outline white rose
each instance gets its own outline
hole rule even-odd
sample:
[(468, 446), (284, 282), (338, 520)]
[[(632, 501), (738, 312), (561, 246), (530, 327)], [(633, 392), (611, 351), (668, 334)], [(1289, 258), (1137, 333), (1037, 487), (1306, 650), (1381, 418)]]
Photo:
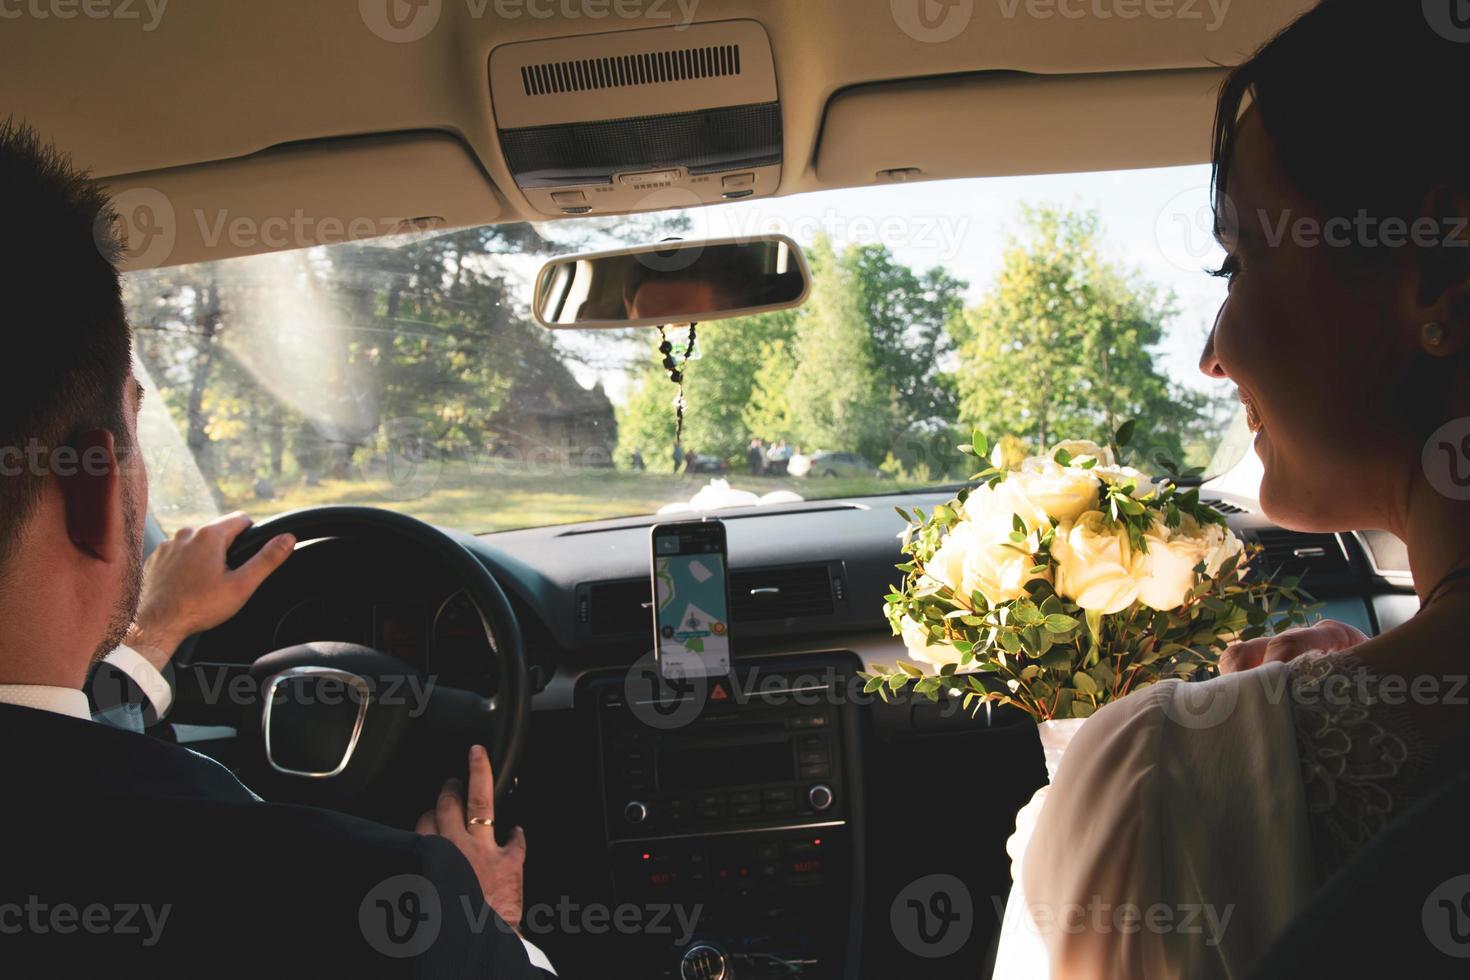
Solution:
[(1226, 525), (1210, 524), (1205, 527), (1205, 534), (1207, 574), (1213, 577), (1217, 575), (1221, 567), (1228, 558), (1240, 555), (1243, 551), (1243, 542)]
[[(1002, 486), (1015, 484), (1015, 491), (1033, 510), (1037, 510), (1060, 522), (1072, 522), (1085, 512), (1098, 506), (1099, 479), (1088, 470), (1070, 466), (1062, 466), (1050, 457), (1031, 457), (1026, 460), (1010, 475)], [(1028, 527), (1040, 527), (1040, 522), (1034, 523), (1028, 519)]]
[(1072, 465), (1077, 465), (1089, 458), (1097, 460), (1098, 465), (1114, 465), (1116, 461), (1110, 448), (1101, 446), (1091, 440), (1063, 440), (1052, 447), (1046, 458), (1052, 458), (1058, 450), (1066, 450), (1071, 456), (1073, 461)]
[(1032, 531), (1021, 552), (1010, 540), (1013, 525), (1011, 508), (1014, 504), (1013, 498), (1004, 503), (982, 508), (980, 516), (973, 514), (967, 505), (965, 517), (951, 529), (932, 558), (925, 565), (926, 575), (932, 580), (943, 584), (967, 598), (977, 590), (993, 605), (1025, 596), (1025, 583), (1045, 575), (1029, 573), (1033, 565), (1032, 556), (1039, 545), (1036, 533)]
[(1091, 470), (1098, 478), (1115, 485), (1130, 482), (1135, 483), (1131, 496), (1143, 499), (1153, 493), (1155, 489), (1150, 476), (1131, 466), (1109, 465), (1097, 465)]
[(958, 662), (959, 658), (958, 651), (951, 644), (933, 639), (924, 626), (905, 615), (900, 624), (901, 636), (912, 660), (937, 667), (947, 663)]
[(963, 519), (951, 528), (935, 553), (924, 566), (927, 577), (963, 595), (969, 595), (964, 586), (964, 563), (966, 555), (976, 546), (974, 523), (967, 519)]
[(1198, 579), (1193, 569), (1206, 558), (1207, 548), (1206, 538), (1192, 518), (1184, 515), (1179, 528), (1171, 530), (1158, 522), (1145, 536), (1148, 549), (1144, 559), (1144, 575), (1140, 582), (1139, 600), (1155, 610), (1167, 611), (1180, 607)]
[[(1011, 547), (1006, 537), (998, 543), (986, 541), (967, 554), (963, 566), (964, 573), (963, 584), (967, 595), (978, 590), (991, 605), (1022, 598), (1026, 593), (1025, 584), (1033, 579), (1045, 577), (1044, 574), (1032, 574), (1030, 570), (1034, 564), (1032, 556), (1037, 545), (1033, 535), (1026, 545)], [(1017, 547), (1027, 548), (1027, 552), (1023, 554)]]
[(1080, 516), (1072, 526), (1058, 529), (1052, 548), (1052, 555), (1057, 565), (1057, 592), (1086, 609), (1106, 614), (1119, 612), (1137, 601), (1144, 556), (1132, 548), (1122, 527), (1108, 527), (1103, 512), (1090, 511)]

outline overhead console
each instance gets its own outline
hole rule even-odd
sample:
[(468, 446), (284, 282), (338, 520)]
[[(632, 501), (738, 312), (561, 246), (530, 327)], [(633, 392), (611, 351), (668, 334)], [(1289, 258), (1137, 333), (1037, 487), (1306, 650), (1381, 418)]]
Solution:
[(664, 210), (772, 194), (779, 186), (783, 153), (782, 119), (770, 42), (764, 28), (756, 21), (740, 20), (506, 44), (492, 50), (489, 63), (490, 89), (500, 143), (514, 181), (535, 209), (549, 216)]

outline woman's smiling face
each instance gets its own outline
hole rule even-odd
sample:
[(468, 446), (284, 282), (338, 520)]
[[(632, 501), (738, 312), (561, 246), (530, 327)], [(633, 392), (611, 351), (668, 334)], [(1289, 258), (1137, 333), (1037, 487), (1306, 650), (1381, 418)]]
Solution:
[[(1225, 190), (1218, 204), (1230, 289), (1201, 359), (1202, 372), (1235, 382), (1247, 410), (1265, 472), (1259, 496), (1264, 512), (1278, 524), (1299, 530), (1322, 531), (1388, 526), (1391, 510), (1407, 491), (1407, 467), (1417, 466), (1419, 449), (1411, 427), (1394, 409), (1392, 395), (1414, 351), (1419, 321), (1411, 249), (1401, 248), (1371, 267), (1352, 255), (1353, 245), (1328, 244), (1320, 233), (1330, 219), (1290, 185), (1257, 111), (1249, 110), (1241, 120)], [(1354, 225), (1346, 234), (1355, 241), (1363, 233)]]

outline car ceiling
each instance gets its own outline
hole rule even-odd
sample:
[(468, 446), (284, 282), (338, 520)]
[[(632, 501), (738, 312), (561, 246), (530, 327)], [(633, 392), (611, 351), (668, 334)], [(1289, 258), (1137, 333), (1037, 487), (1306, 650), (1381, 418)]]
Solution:
[[(1311, 4), (1298, 0), (951, 0), (970, 20), (954, 39), (930, 43), (898, 28), (903, 6), (939, 0), (581, 0), (415, 0), (439, 10), (433, 29), (412, 43), (383, 40), (368, 25), (392, 0), (18, 0), (0, 9), (0, 67), (6, 111), (36, 127), (116, 192), (158, 188), (173, 201), (259, 217), (304, 208), (337, 215), (411, 219), (430, 214), (445, 227), (542, 218), (518, 191), (500, 152), (487, 79), (487, 59), (496, 46), (517, 41), (707, 21), (754, 19), (770, 34), (785, 128), (782, 195), (877, 182), (879, 170), (913, 165), (931, 178), (1181, 164), (1207, 160), (1211, 99), (1222, 73)], [(271, 250), (275, 242), (214, 243), (195, 234), (154, 265)], [(642, 10), (642, 18), (619, 18), (615, 10)]]

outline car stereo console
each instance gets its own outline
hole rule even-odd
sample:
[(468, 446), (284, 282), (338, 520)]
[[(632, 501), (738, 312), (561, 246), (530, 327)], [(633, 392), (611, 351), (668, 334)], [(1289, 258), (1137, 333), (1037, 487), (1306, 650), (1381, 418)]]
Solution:
[(855, 861), (859, 788), (855, 717), (842, 694), (851, 666), (839, 658), (805, 658), (736, 669), (731, 677), (690, 682), (682, 688), (625, 678), (596, 688), (605, 826), (619, 901), (675, 904), (691, 917), (698, 909), (698, 925), (682, 948), (650, 941), (645, 975), (694, 980), (759, 980), (764, 977), (831, 978), (855, 975), (855, 916), (861, 913), (861, 870)]

